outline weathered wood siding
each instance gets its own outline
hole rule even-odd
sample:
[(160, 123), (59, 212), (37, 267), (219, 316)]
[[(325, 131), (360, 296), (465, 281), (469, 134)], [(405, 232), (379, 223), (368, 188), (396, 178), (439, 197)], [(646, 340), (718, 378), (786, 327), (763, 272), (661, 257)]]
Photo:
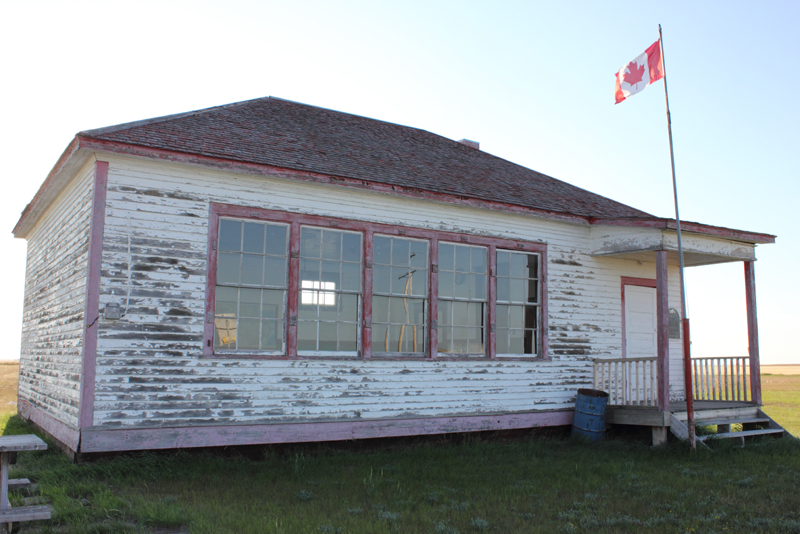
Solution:
[(94, 167), (91, 161), (76, 175), (27, 237), (27, 258), (20, 366), (19, 397), (70, 427), (77, 428), (81, 370), (90, 223), (92, 204)]
[[(592, 385), (592, 358), (621, 356), (621, 299), (620, 276), (655, 277), (654, 264), (590, 256), (590, 227), (336, 187), (265, 177), (259, 177), (103, 155), (110, 162), (101, 290), (101, 306), (115, 298), (127, 312), (120, 322), (100, 320), (94, 424), (98, 429), (192, 424), (253, 423), (457, 415), (573, 408), (576, 389)], [(551, 361), (463, 361), (221, 360), (202, 357), (209, 202), (224, 203), (384, 223), (546, 242), (549, 247), (549, 308)], [(671, 293), (677, 295), (677, 269), (670, 270)], [(680, 351), (680, 343), (673, 342), (672, 351)], [(670, 307), (678, 306), (676, 298), (671, 297)]]

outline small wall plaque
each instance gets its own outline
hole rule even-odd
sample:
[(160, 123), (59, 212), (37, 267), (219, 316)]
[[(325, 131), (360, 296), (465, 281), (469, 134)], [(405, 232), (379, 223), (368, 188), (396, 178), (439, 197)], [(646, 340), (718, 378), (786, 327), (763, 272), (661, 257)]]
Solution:
[(680, 317), (676, 309), (672, 308), (669, 311), (669, 324), (668, 335), (669, 339), (681, 339), (680, 324), (681, 322)]
[(118, 320), (121, 318), (122, 314), (120, 305), (116, 303), (108, 303), (105, 307), (104, 314), (106, 320)]

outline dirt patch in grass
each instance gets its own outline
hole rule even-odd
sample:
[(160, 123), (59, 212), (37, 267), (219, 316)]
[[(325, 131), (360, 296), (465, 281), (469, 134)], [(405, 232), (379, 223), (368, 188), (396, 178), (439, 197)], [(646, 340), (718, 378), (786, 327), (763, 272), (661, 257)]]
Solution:
[(19, 365), (18, 361), (0, 361), (0, 416), (10, 413), (16, 413), (17, 409), (17, 393), (18, 387)]

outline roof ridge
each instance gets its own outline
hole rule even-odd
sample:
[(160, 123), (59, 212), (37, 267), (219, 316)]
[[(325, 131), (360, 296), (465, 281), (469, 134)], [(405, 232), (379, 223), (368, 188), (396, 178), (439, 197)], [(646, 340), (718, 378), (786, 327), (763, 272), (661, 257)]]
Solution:
[(184, 112), (129, 122), (93, 129), (80, 131), (77, 135), (92, 137), (118, 132), (127, 129), (170, 121), (190, 116), (200, 115), (209, 112), (239, 106), (261, 100), (276, 99), (275, 97), (267, 96), (242, 101)]

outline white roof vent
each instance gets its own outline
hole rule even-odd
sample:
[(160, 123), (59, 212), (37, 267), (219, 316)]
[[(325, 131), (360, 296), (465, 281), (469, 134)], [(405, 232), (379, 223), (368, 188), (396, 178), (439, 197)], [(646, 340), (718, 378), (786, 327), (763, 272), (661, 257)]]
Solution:
[(476, 150), (480, 150), (480, 146), (479, 142), (470, 140), (468, 139), (462, 139), (458, 141), (458, 142)]

